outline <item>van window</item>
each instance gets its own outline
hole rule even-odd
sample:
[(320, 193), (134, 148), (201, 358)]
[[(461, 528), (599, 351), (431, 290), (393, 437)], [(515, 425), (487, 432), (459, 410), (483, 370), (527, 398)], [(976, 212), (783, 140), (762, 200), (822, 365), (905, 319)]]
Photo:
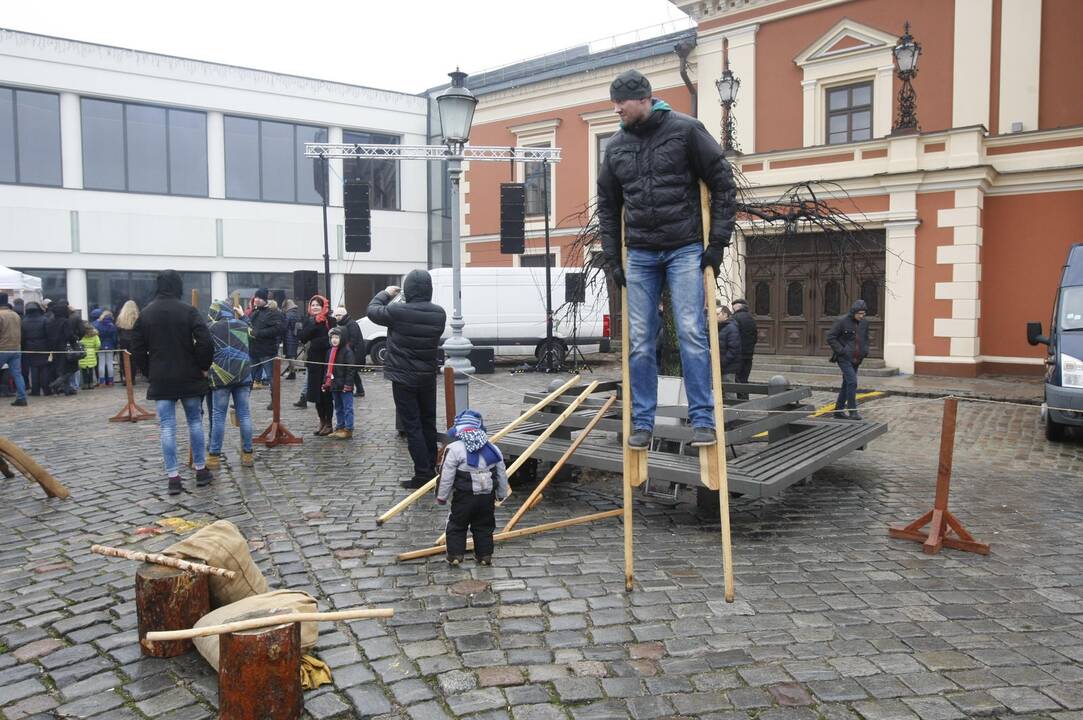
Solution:
[(1060, 313), (1059, 326), (1061, 330), (1078, 330), (1083, 329), (1083, 285), (1063, 288), (1059, 304)]

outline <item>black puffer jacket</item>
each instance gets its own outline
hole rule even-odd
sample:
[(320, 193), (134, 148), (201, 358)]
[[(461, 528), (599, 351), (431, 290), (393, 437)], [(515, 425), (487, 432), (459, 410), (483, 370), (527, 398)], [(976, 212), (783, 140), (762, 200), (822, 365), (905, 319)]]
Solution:
[(182, 282), (178, 272), (167, 270), (158, 273), (156, 298), (143, 309), (132, 331), (132, 361), (135, 367), (150, 380), (146, 398), (153, 400), (173, 400), (190, 397), (203, 397), (208, 391), (207, 373), (213, 361), (214, 348), (207, 325), (195, 308), (181, 301)]
[(253, 357), (268, 358), (277, 355), (280, 340), (285, 334), (285, 316), (277, 309), (273, 309), (265, 305), (253, 311), (250, 320), (252, 338), (250, 342), (250, 353)]
[(438, 366), (437, 353), (446, 322), (445, 309), (431, 302), (433, 289), (431, 276), (424, 270), (413, 270), (404, 279), (403, 293), (405, 302), (391, 304), (391, 297), (385, 290), (378, 293), (370, 303), (367, 314), (370, 320), (388, 328), (384, 374), (388, 380), (414, 387), (419, 387), (435, 383)]
[(732, 320), (735, 322), (739, 331), (741, 343), (741, 357), (744, 359), (750, 359), (754, 356), (755, 346), (758, 340), (758, 330), (756, 321), (752, 314), (746, 307), (742, 307), (734, 312)]
[(71, 316), (68, 303), (62, 299), (52, 304), (53, 317), (47, 320), (46, 330), (49, 344), (49, 350), (56, 351), (63, 351), (70, 345), (77, 345), (82, 334), (79, 333), (80, 323), (77, 318)]
[(365, 348), (363, 334), (361, 329), (356, 320), (347, 313), (342, 319), (337, 322), (338, 327), (341, 327), (345, 335), (345, 339), (350, 348), (354, 363), (363, 365)]
[(710, 244), (728, 246), (735, 221), (736, 195), (732, 171), (717, 142), (698, 120), (668, 109), (668, 105), (656, 100), (652, 114), (644, 121), (619, 131), (608, 143), (597, 183), (599, 222), (603, 248), (610, 263), (620, 262), (621, 207), (624, 211), (626, 245), (630, 248), (662, 250), (703, 242), (699, 181), (703, 179), (710, 191), (711, 213)]
[(867, 319), (858, 320), (854, 317), (856, 313), (863, 310), (867, 311), (865, 300), (857, 299), (847, 314), (841, 316), (835, 321), (826, 338), (829, 345), (833, 351), (831, 362), (838, 362), (844, 359), (849, 360), (856, 368), (867, 357), (869, 350), (869, 325)]
[[(41, 305), (37, 302), (31, 301), (25, 305), (25, 314), (22, 321), (21, 333), (22, 339), (22, 350), (27, 351), (51, 351), (47, 330), (47, 322)], [(23, 356), (23, 362), (34, 367), (41, 367), (48, 364), (48, 355), (35, 353)]]

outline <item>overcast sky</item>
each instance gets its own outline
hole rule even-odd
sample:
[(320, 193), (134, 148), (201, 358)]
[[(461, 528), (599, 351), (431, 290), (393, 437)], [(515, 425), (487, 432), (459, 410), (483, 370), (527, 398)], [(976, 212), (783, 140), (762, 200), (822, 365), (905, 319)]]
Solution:
[(668, 32), (686, 26), (686, 17), (667, 0), (323, 0), (316, 2), (269, 0), (186, 0), (166, 3), (153, 0), (43, 0), (36, 2), (1, 0), (0, 27), (179, 56), (415, 93), (443, 83), (456, 64), (470, 74), (620, 34), (624, 43), (634, 40), (638, 31), (669, 22)]

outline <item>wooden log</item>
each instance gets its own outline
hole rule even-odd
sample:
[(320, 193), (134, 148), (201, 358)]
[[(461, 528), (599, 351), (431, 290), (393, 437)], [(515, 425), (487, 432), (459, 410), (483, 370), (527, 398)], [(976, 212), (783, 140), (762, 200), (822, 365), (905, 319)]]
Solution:
[(300, 623), (287, 623), (273, 626), (222, 634), (220, 638), (219, 683), (219, 716), (221, 720), (295, 720), (300, 717), (303, 707), (303, 698), (300, 669), (301, 661)]
[(146, 563), (136, 571), (135, 596), (140, 644), (143, 655), (154, 657), (173, 657), (187, 652), (194, 647), (190, 639), (156, 641), (148, 639), (146, 635), (159, 631), (171, 631), (189, 629), (210, 610), (208, 576), (204, 574), (194, 574), (175, 568)]
[(196, 563), (160, 554), (135, 551), (95, 544), (91, 546), (91, 552), (105, 556), (120, 558), (170, 567), (194, 573), (220, 576), (231, 580), (236, 576), (236, 572), (226, 569), (212, 566), (201, 563)]
[[(490, 437), (490, 441), (495, 443), (501, 438), (527, 419), (535, 414), (549, 404), (580, 379), (580, 375), (577, 374), (548, 395), (506, 426)], [(439, 479), (439, 474), (377, 518), (377, 524), (381, 525), (401, 512), (431, 491), (436, 485)]]
[[(494, 542), (500, 542), (521, 537), (609, 518), (618, 516), (622, 514), (622, 508), (592, 514), (510, 531), (494, 534)], [(439, 545), (431, 547), (403, 553), (398, 556), (398, 560), (408, 560), (440, 554), (447, 551), (446, 545)], [(467, 549), (471, 549), (473, 545), (472, 539), (467, 540)]]
[[(47, 471), (36, 462), (31, 456), (5, 437), (0, 437), (0, 456), (12, 465), (23, 475), (29, 479), (38, 483), (48, 496), (63, 499), (70, 496), (68, 489), (58, 481)], [(12, 477), (7, 471), (4, 475), (8, 477)]]
[(553, 466), (547, 474), (504, 527), (502, 532), (507, 532), (513, 529), (525, 513), (535, 506), (540, 500), (544, 490), (578, 448), (586, 439), (589, 434), (609, 410), (616, 400), (616, 396), (612, 394)]
[(180, 630), (157, 632), (150, 634), (147, 639), (154, 642), (165, 640), (189, 639), (272, 626), (286, 622), (296, 623), (307, 622), (329, 622), (343, 620), (386, 618), (394, 616), (394, 610), (389, 608), (374, 608), (372, 609), (358, 609), (328, 612), (313, 612), (263, 616), (234, 621), (227, 623)]

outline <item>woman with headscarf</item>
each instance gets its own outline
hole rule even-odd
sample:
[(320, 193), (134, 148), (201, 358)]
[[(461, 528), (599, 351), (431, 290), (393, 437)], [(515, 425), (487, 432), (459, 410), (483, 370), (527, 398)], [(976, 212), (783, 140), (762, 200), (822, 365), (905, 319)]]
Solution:
[[(115, 320), (118, 340), (117, 348), (123, 352), (130, 353), (132, 344), (132, 332), (140, 313), (137, 303), (129, 298), (123, 305)], [(122, 357), (118, 355), (119, 366), (123, 372), (124, 365)], [(131, 382), (134, 386), (137, 374), (132, 372)]]
[(314, 295), (309, 301), (308, 314), (298, 339), (302, 343), (308, 343), (306, 382), (306, 401), (315, 403), (320, 422), (319, 428), (313, 434), (317, 436), (325, 436), (333, 433), (333, 402), (331, 393), (323, 389), (324, 364), (327, 360), (330, 344), (328, 335), (335, 322), (330, 314), (329, 300), (320, 295)]

